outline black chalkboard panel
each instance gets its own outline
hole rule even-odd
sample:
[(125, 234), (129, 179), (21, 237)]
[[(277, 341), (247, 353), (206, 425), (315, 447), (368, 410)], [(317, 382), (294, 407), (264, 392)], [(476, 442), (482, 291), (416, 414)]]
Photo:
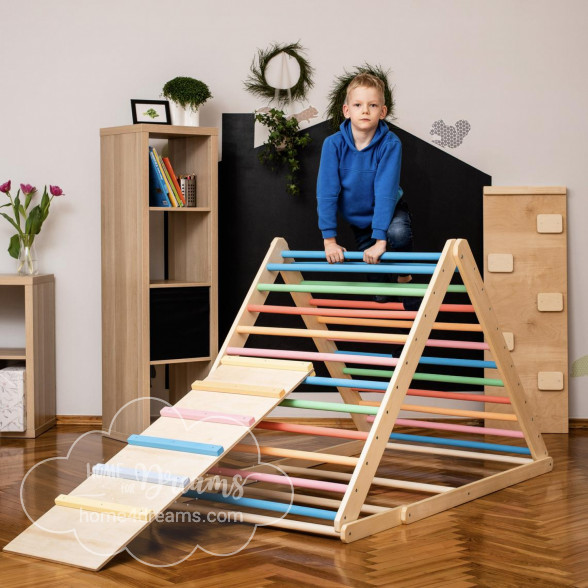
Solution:
[[(308, 128), (313, 142), (302, 152), (301, 195), (294, 197), (285, 193), (285, 171), (273, 172), (258, 162), (259, 149), (254, 149), (254, 114), (223, 114), (222, 161), (219, 167), (219, 243), (220, 341), (225, 337), (273, 238), (277, 236), (284, 237), (292, 249), (315, 250), (324, 247), (317, 224), (316, 201), (316, 182), (322, 144), (325, 138), (333, 132), (329, 121)], [(403, 149), (401, 184), (412, 215), (415, 251), (441, 251), (448, 238), (464, 238), (468, 240), (480, 269), (482, 268), (482, 201), (483, 187), (491, 184), (491, 177), (433, 145), (395, 126), (389, 125), (402, 141)], [(338, 240), (350, 250), (354, 250), (354, 240), (350, 230), (341, 222)]]

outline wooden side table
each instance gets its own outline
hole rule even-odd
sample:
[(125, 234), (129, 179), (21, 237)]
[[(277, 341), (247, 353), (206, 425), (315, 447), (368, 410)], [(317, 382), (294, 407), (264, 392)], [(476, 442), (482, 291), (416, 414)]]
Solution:
[(25, 382), (26, 428), (25, 432), (1, 432), (0, 437), (27, 438), (34, 438), (56, 424), (55, 316), (55, 299), (54, 278), (52, 274), (31, 276), (0, 275), (0, 288), (19, 288), (24, 298), (25, 320), (25, 348), (0, 347), (0, 366), (11, 360), (25, 361)]

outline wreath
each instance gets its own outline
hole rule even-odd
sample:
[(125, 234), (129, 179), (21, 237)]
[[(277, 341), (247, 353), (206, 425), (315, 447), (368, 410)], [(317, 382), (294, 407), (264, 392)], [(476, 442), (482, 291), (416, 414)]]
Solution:
[[(244, 83), (246, 90), (256, 96), (272, 99), (277, 98), (279, 104), (286, 104), (290, 99), (294, 101), (304, 99), (307, 93), (314, 85), (312, 78), (313, 70), (308, 60), (300, 54), (306, 50), (298, 42), (287, 45), (279, 45), (275, 43), (266, 50), (258, 50), (257, 60), (254, 58), (250, 68), (251, 72)], [(300, 75), (298, 81), (290, 88), (286, 90), (279, 90), (270, 86), (265, 79), (265, 71), (269, 61), (281, 53), (285, 53), (296, 60), (300, 68)]]
[(326, 115), (331, 121), (333, 127), (336, 131), (344, 120), (343, 108), (346, 98), (346, 91), (348, 85), (354, 77), (362, 73), (367, 73), (375, 76), (381, 79), (384, 84), (384, 96), (385, 104), (388, 110), (387, 119), (393, 119), (394, 107), (394, 101), (392, 91), (389, 85), (387, 76), (389, 72), (383, 70), (381, 66), (372, 66), (367, 64), (355, 68), (352, 72), (346, 72), (336, 78), (332, 89), (328, 96), (329, 102), (326, 111)]

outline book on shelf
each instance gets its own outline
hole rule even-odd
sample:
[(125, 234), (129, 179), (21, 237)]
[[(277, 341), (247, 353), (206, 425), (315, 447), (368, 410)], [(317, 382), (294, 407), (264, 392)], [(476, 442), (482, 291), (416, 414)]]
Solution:
[(149, 205), (155, 207), (171, 207), (171, 204), (168, 198), (166, 185), (163, 182), (159, 172), (159, 168), (152, 149), (150, 146), (149, 151)]
[(180, 186), (185, 198), (186, 202), (186, 206), (191, 207), (196, 207), (196, 175), (191, 175), (189, 176), (180, 176)]
[(152, 148), (150, 147), (155, 157), (159, 170), (161, 178), (166, 187), (168, 197), (171, 203), (172, 207), (178, 207), (179, 205), (174, 194), (169, 181), (167, 178), (165, 166), (164, 166), (160, 156), (156, 148)]
[(180, 186), (177, 180), (177, 177), (174, 171), (169, 158), (164, 156), (162, 159), (165, 166), (167, 170), (175, 193), (181, 201), (183, 206), (187, 205), (183, 194)]

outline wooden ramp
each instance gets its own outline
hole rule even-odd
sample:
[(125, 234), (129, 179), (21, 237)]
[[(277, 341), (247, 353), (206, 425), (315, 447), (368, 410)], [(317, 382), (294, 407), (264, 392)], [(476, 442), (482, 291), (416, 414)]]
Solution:
[[(346, 262), (330, 265), (324, 262), (324, 252), (292, 252), (283, 239), (274, 239), (207, 379), (193, 383), (191, 391), (140, 435), (129, 437), (127, 446), (68, 496), (56, 497), (57, 505), (5, 548), (9, 551), (97, 570), (123, 548), (157, 516), (183, 496), (182, 508), (202, 513), (237, 509), (244, 523), (266, 524), (353, 541), (393, 527), (414, 522), (549, 471), (553, 465), (543, 442), (467, 242), (450, 239), (441, 253), (388, 253), (376, 264), (363, 264), (361, 252), (346, 253)], [(300, 409), (341, 413), (352, 418), (355, 430), (297, 424)], [(238, 475), (247, 480), (242, 497), (190, 488), (197, 479), (212, 475), (228, 481)], [(288, 399), (288, 394), (303, 382), (314, 389), (337, 388), (342, 402), (319, 402), (312, 391), (305, 398)], [(256, 429), (288, 434), (276, 447), (240, 443), (244, 436)], [(297, 435), (339, 438), (337, 444), (318, 451), (301, 451), (291, 439)], [(303, 327), (257, 325), (260, 314), (299, 315)], [(365, 273), (410, 274), (415, 279), (409, 284), (365, 282)], [(379, 304), (371, 300), (375, 294), (419, 300), (418, 310), (406, 311), (399, 301)], [(270, 292), (289, 292), (294, 303), (288, 307), (266, 304)], [(292, 351), (290, 341), (301, 336), (313, 341), (316, 351)], [(230, 451), (261, 456), (259, 465), (244, 467)], [(265, 418), (278, 405), (291, 411), (292, 418), (278, 421)], [(400, 468), (393, 462), (398, 452), (414, 456), (414, 467)], [(274, 338), (267, 349), (251, 346), (250, 335)], [(479, 405), (501, 403), (503, 409), (490, 417)], [(329, 376), (316, 376), (313, 362), (323, 364)], [(499, 427), (484, 427), (485, 418), (497, 419)], [(400, 426), (423, 431), (417, 434), (397, 432)], [(159, 473), (144, 482), (145, 468)], [(145, 487), (156, 483), (160, 489), (154, 496)], [(93, 520), (92, 514), (111, 515), (108, 520)], [(314, 280), (318, 272), (332, 278), (327, 281)], [(350, 274), (352, 281), (337, 280), (340, 273)], [(479, 391), (484, 387), (501, 391), (495, 395)], [(276, 463), (287, 476), (274, 476)], [(267, 516), (270, 511), (282, 513), (284, 518)], [(473, 408), (455, 407), (456, 400)], [(378, 401), (364, 394), (379, 394)], [(460, 464), (468, 464), (460, 476)]]
[[(150, 471), (177, 475), (177, 486), (160, 485), (157, 493), (141, 479), (124, 479), (102, 475), (92, 475), (71, 492), (70, 496), (87, 499), (76, 507), (55, 506), (6, 546), (5, 551), (51, 560), (92, 570), (98, 570), (117, 554), (157, 516), (183, 495), (187, 487), (211, 468), (293, 389), (308, 375), (310, 371), (220, 365), (203, 383), (203, 390), (191, 390), (174, 408), (222, 413), (229, 419), (228, 423), (216, 422), (214, 416), (203, 415), (210, 420), (198, 421), (168, 417), (159, 417), (141, 436), (146, 436), (222, 447), (223, 451), (217, 456), (131, 445), (127, 445), (107, 463), (120, 471), (135, 470), (138, 464), (148, 464)], [(262, 392), (267, 389), (282, 391), (281, 395), (270, 397), (237, 393), (244, 386), (260, 387), (259, 382), (263, 382)], [(229, 385), (236, 393), (209, 391), (205, 389), (207, 383)], [(238, 415), (252, 416), (255, 420), (250, 425), (240, 424)], [(84, 509), (93, 505), (91, 501), (97, 501), (96, 512)], [(130, 517), (122, 513), (122, 505), (130, 509)], [(230, 422), (231, 414), (235, 415), (234, 423)], [(143, 519), (133, 517), (146, 513)], [(298, 362), (303, 367), (308, 363)]]

